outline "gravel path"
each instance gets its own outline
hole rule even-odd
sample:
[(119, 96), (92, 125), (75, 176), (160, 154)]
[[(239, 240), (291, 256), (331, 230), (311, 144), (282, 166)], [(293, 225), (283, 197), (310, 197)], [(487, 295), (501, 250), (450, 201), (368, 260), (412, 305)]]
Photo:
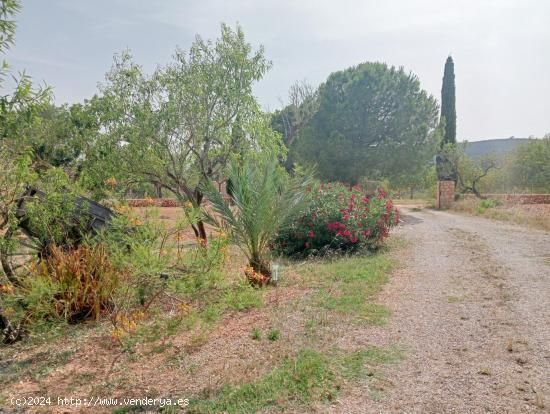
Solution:
[(408, 242), (406, 266), (392, 278), (381, 298), (394, 312), (387, 326), (375, 329), (369, 341), (382, 344), (401, 343), (407, 350), (406, 360), (386, 370), (386, 387), (383, 398), (378, 403), (368, 396), (368, 385), (339, 401), (337, 412), (356, 413), (527, 413), (550, 412), (550, 234), (484, 219), (426, 210), (419, 212), (407, 212), (405, 223), (398, 231)]

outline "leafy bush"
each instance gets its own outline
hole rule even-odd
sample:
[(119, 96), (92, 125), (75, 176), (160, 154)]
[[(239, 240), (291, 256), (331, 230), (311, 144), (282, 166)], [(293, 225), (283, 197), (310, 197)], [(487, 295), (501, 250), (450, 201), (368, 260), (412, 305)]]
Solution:
[(487, 208), (492, 208), (497, 206), (502, 205), (502, 202), (500, 200), (492, 199), (485, 199), (480, 201), (480, 207)]
[(112, 264), (106, 251), (102, 245), (88, 246), (82, 245), (75, 249), (65, 251), (57, 247), (52, 248), (48, 257), (31, 270), (34, 274), (27, 281), (25, 299), (30, 314), (39, 319), (51, 317), (56, 318), (62, 318), (71, 324), (86, 319), (98, 319), (104, 311), (108, 310), (112, 305), (111, 299), (125, 275)]
[(477, 208), (477, 213), (480, 214), (484, 214), (486, 210), (497, 206), (502, 205), (502, 203), (500, 200), (492, 199), (484, 199), (479, 202), (479, 204)]
[(297, 217), (292, 226), (280, 233), (276, 241), (276, 248), (285, 255), (309, 254), (321, 253), (332, 250), (353, 251), (363, 248), (376, 248), (389, 234), (390, 228), (398, 223), (399, 215), (397, 210), (386, 196), (384, 190), (379, 189), (375, 195), (368, 197), (358, 185), (350, 189), (341, 184), (322, 184), (312, 190), (312, 196), (311, 201), (304, 212)]

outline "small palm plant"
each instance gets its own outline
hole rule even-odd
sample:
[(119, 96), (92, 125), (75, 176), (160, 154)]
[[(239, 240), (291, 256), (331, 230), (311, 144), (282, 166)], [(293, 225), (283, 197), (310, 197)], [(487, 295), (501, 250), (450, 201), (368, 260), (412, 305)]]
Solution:
[(271, 276), (271, 271), (268, 256), (271, 244), (280, 230), (290, 223), (290, 219), (302, 209), (307, 199), (311, 179), (309, 174), (291, 177), (281, 168), (276, 157), (270, 159), (250, 161), (242, 163), (232, 162), (229, 166), (228, 177), (231, 184), (231, 203), (223, 197), (211, 181), (204, 191), (212, 211), (205, 212), (207, 222), (226, 232), (233, 243), (240, 247), (250, 262), (245, 274), (253, 284), (262, 285), (268, 282)]

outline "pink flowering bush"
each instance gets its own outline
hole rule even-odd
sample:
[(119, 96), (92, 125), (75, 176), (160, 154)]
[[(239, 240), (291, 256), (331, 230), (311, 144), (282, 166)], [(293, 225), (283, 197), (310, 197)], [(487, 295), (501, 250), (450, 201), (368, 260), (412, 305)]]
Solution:
[(379, 189), (376, 194), (369, 197), (358, 185), (351, 189), (341, 184), (322, 184), (312, 189), (311, 200), (304, 212), (293, 223), (280, 233), (276, 241), (276, 250), (285, 255), (298, 255), (317, 254), (332, 250), (345, 251), (352, 251), (364, 248), (375, 249), (389, 234), (390, 228), (397, 224), (400, 215), (391, 200), (387, 198), (384, 190)]

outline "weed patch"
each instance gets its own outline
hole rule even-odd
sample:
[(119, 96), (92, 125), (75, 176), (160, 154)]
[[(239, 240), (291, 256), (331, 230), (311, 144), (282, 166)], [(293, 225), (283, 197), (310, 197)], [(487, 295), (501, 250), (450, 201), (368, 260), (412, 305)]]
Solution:
[(312, 304), (316, 307), (349, 316), (355, 320), (375, 324), (384, 324), (391, 312), (386, 307), (369, 302), (369, 298), (380, 291), (383, 284), (387, 282), (388, 278), (387, 274), (395, 265), (395, 261), (386, 255), (374, 255), (370, 256), (341, 258), (330, 262), (318, 262), (310, 266), (307, 270), (310, 276), (310, 280), (313, 285), (317, 285), (319, 289), (312, 299)]
[(274, 409), (279, 412), (294, 407), (305, 406), (314, 402), (322, 402), (329, 403), (334, 400), (340, 391), (344, 381), (361, 379), (373, 375), (375, 367), (400, 360), (403, 356), (403, 351), (397, 347), (391, 347), (387, 349), (375, 347), (370, 347), (353, 353), (346, 353), (341, 350), (335, 350), (326, 354), (310, 349), (303, 349), (293, 358), (286, 359), (281, 365), (257, 380), (234, 386), (226, 386), (221, 389), (191, 401), (189, 412), (194, 414), (223, 412), (228, 413), (255, 413), (267, 408)]

